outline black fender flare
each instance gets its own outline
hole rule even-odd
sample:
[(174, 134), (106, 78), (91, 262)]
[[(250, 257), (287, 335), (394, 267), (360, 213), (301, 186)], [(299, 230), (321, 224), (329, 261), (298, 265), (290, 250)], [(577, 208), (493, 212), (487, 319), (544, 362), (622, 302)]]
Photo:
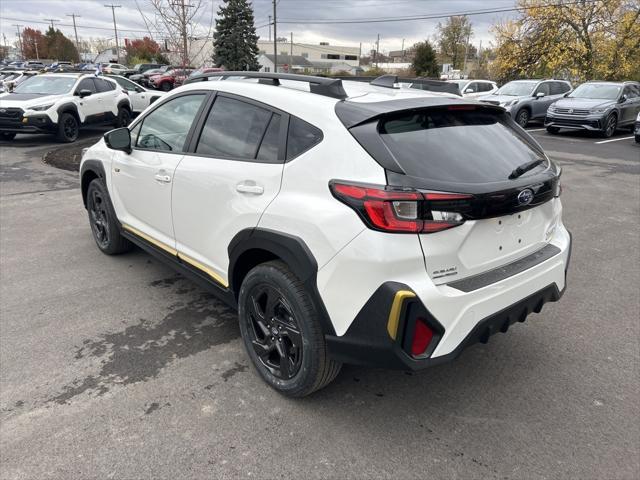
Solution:
[(56, 111), (57, 111), (58, 116), (62, 115), (64, 113), (73, 113), (76, 117), (78, 121), (79, 125), (83, 123), (80, 118), (77, 105), (73, 103), (66, 103), (64, 104), (59, 106)]
[(243, 255), (250, 251), (260, 250), (269, 253), (285, 262), (291, 270), (304, 284), (315, 305), (324, 334), (335, 335), (335, 330), (317, 288), (317, 280), (318, 264), (310, 249), (302, 239), (296, 236), (264, 228), (250, 228), (238, 232), (231, 241), (228, 247), (229, 259), (229, 268), (228, 272), (229, 286), (238, 297), (242, 278), (238, 278), (238, 274), (243, 272), (243, 268), (238, 268), (242, 262)]
[(128, 109), (131, 113), (132, 109), (131, 104), (129, 100), (127, 99), (123, 99), (118, 102), (117, 108), (118, 112), (121, 108), (124, 108)]
[(91, 181), (96, 178), (102, 179), (107, 186), (105, 169), (101, 161), (95, 160), (86, 160), (82, 165), (80, 172), (81, 188), (83, 203), (86, 209), (86, 200), (88, 187)]

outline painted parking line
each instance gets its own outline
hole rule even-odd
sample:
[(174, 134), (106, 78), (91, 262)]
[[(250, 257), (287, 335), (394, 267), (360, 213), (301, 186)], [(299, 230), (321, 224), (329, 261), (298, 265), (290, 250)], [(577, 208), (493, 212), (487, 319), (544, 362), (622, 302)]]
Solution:
[(595, 144), (602, 144), (619, 141), (623, 140), (627, 140), (634, 139), (634, 136), (629, 136), (631, 137), (627, 137), (612, 139), (603, 141), (595, 142)]

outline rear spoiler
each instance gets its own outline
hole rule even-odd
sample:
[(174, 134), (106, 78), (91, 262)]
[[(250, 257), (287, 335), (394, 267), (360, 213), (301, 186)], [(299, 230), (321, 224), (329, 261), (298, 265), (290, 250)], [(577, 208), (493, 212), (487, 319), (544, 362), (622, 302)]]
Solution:
[(435, 97), (425, 97), (404, 98), (378, 102), (361, 102), (345, 100), (336, 104), (335, 111), (342, 123), (349, 129), (355, 126), (375, 120), (389, 114), (395, 113), (408, 112), (428, 108), (473, 109), (477, 109), (492, 110), (500, 112), (505, 112), (504, 108), (499, 106), (483, 103), (473, 100), (459, 98)]
[(439, 80), (424, 78), (419, 78), (399, 77), (396, 75), (384, 75), (376, 78), (363, 76), (355, 76), (357, 77), (346, 76), (332, 77), (347, 81), (365, 82), (373, 85), (388, 88), (399, 88), (402, 83), (413, 89), (423, 90), (441, 93), (449, 93), (457, 96), (461, 96), (457, 85), (453, 83)]

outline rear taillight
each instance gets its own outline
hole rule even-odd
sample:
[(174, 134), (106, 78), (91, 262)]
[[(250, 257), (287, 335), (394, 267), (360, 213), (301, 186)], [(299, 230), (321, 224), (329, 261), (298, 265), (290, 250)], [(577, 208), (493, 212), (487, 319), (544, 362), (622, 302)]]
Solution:
[(464, 219), (461, 213), (456, 212), (456, 206), (466, 205), (473, 195), (442, 192), (419, 192), (415, 190), (380, 186), (354, 184), (335, 181), (330, 181), (330, 188), (334, 196), (339, 200), (354, 209), (368, 226), (373, 229), (387, 232), (402, 233), (433, 233), (457, 226), (463, 223)]

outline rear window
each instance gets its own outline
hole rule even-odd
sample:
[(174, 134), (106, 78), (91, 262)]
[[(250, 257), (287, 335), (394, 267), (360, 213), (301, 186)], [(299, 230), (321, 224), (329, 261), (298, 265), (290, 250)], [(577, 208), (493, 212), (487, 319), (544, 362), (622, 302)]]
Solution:
[[(543, 154), (520, 132), (516, 128), (512, 128), (504, 114), (488, 110), (452, 110), (442, 108), (417, 111), (406, 114), (395, 115), (379, 121), (378, 131), (387, 149), (407, 175), (440, 181), (472, 184), (506, 180), (515, 168), (525, 163), (544, 158)], [(547, 167), (545, 163), (524, 175), (529, 175)]]

